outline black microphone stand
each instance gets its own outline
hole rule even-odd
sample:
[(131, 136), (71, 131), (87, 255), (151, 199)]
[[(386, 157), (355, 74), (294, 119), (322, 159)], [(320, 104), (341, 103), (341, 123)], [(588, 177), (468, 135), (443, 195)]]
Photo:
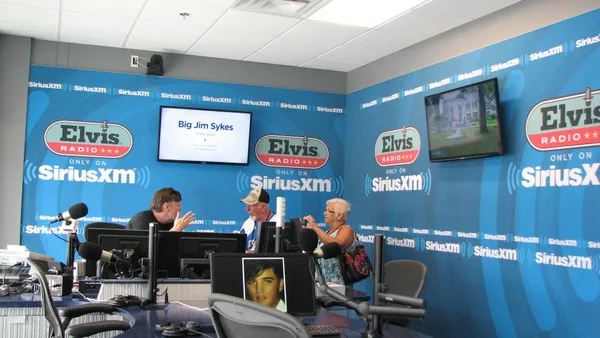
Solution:
[[(373, 305), (369, 305), (368, 302), (362, 302), (356, 303), (337, 291), (328, 287), (320, 266), (313, 252), (312, 258), (315, 265), (317, 274), (319, 291), (341, 302), (345, 306), (356, 311), (358, 315), (364, 318), (366, 326), (365, 332), (361, 333), (361, 337), (372, 338), (378, 338), (383, 336), (381, 321), (381, 315), (399, 316), (421, 318), (425, 317), (425, 311), (426, 301), (422, 299), (391, 294), (385, 294), (380, 292), (383, 278), (383, 235), (379, 234), (375, 236), (375, 256)], [(406, 308), (390, 307), (379, 305), (382, 297), (389, 303), (411, 306)], [(369, 322), (370, 320), (373, 326), (369, 329)]]
[[(383, 282), (383, 266), (384, 236), (381, 234), (376, 234), (374, 237), (374, 259), (373, 282), (373, 306), (379, 306), (380, 304), (379, 295), (381, 290), (381, 286)], [(379, 314), (374, 314), (372, 317), (372, 326), (371, 331), (367, 333), (367, 337), (383, 337), (381, 318)]]
[[(65, 223), (67, 231), (71, 230), (70, 231), (67, 236), (66, 259), (66, 267), (70, 270), (68, 271), (73, 271), (74, 266), (74, 262), (75, 252), (78, 248), (80, 244), (77, 234), (77, 220), (66, 220)], [(70, 230), (68, 226), (71, 226)]]
[(149, 265), (148, 281), (147, 300), (146, 304), (156, 304), (157, 292), (157, 277), (156, 273), (157, 259), (157, 250), (158, 224), (153, 222), (149, 224), (149, 246), (148, 267)]

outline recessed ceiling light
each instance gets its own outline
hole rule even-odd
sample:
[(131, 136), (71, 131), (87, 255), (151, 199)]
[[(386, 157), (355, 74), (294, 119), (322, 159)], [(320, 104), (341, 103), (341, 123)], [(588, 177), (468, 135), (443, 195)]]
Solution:
[(309, 17), (310, 20), (320, 21), (345, 25), (357, 26), (371, 28), (375, 27), (413, 8), (419, 6), (428, 0), (333, 0)]

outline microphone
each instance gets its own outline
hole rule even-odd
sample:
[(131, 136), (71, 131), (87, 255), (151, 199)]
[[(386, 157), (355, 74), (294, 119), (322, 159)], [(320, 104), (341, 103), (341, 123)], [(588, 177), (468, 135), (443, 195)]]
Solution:
[(584, 99), (586, 107), (589, 107), (591, 104), (592, 95), (591, 94), (591, 89), (590, 87), (586, 87), (585, 93), (584, 95)]
[(103, 250), (96, 244), (89, 242), (84, 242), (79, 245), (78, 252), (81, 257), (87, 260), (96, 261), (100, 260), (100, 261), (108, 263), (115, 262), (121, 260), (116, 255), (108, 251)]
[(308, 144), (309, 140), (309, 138), (307, 134), (305, 134), (302, 139), (303, 144), (306, 146)]
[(302, 251), (313, 254), (318, 245), (318, 237), (315, 231), (309, 228), (302, 228), (299, 232), (297, 236), (299, 245)]
[(51, 219), (50, 224), (51, 224), (72, 219), (78, 219), (87, 215), (88, 213), (88, 206), (84, 203), (77, 203), (69, 208), (67, 211), (59, 214), (55, 217)]
[(411, 297), (394, 294), (384, 293), (379, 292), (378, 297), (379, 299), (387, 303), (397, 304), (409, 306), (413, 308), (424, 309), (427, 303), (425, 299)]

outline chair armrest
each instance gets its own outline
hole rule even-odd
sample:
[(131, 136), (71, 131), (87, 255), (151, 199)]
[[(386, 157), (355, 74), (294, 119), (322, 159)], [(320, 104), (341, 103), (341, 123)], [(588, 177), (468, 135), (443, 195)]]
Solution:
[(104, 303), (89, 303), (91, 304), (86, 304), (68, 307), (61, 309), (59, 313), (62, 318), (65, 319), (69, 318), (70, 319), (79, 317), (87, 314), (94, 313), (102, 313), (111, 314), (115, 312), (116, 308), (112, 305)]
[(101, 321), (88, 323), (77, 324), (69, 326), (65, 331), (66, 336), (83, 337), (94, 335), (98, 333), (110, 331), (127, 331), (131, 327), (129, 322), (125, 321), (113, 320), (109, 320), (105, 321)]

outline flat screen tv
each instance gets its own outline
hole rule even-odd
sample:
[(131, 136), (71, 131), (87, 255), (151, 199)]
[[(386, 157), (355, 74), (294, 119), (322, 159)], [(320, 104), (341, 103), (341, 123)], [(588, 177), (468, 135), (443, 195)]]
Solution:
[(242, 165), (249, 165), (250, 138), (252, 114), (248, 112), (161, 106), (159, 122), (158, 161)]
[(425, 97), (425, 106), (429, 147), (429, 156), (431, 162), (468, 159), (501, 155), (504, 153), (501, 129), (501, 112), (499, 104), (498, 85), (497, 77), (480, 82)]

